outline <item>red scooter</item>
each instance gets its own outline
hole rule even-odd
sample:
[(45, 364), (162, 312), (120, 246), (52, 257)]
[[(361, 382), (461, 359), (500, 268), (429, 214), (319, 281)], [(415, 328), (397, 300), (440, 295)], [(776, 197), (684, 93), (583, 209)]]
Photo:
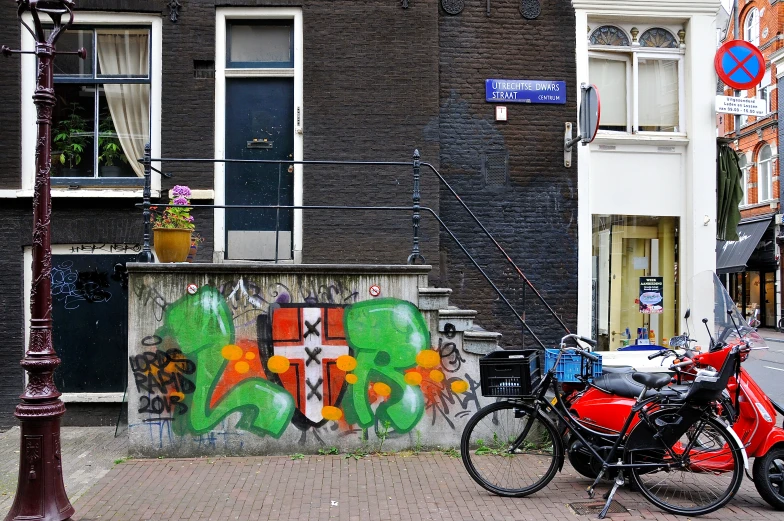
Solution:
[[(755, 457), (752, 478), (761, 497), (776, 510), (784, 510), (784, 428), (775, 425), (777, 411), (784, 414), (782, 407), (770, 400), (746, 371), (739, 364), (730, 380), (721, 400), (714, 404), (720, 414), (730, 423), (745, 447), (749, 457)], [(710, 349), (706, 354), (689, 349), (689, 335), (673, 338), (673, 345), (687, 348), (678, 354), (673, 350), (663, 350), (649, 355), (650, 359), (660, 356), (679, 356), (669, 368), (674, 374), (674, 383), (658, 392), (666, 396), (676, 397), (687, 392), (690, 383), (700, 372), (721, 368), (733, 346), (740, 346), (741, 363), (757, 350), (767, 347), (754, 329), (747, 325), (715, 274), (711, 273), (716, 297), (714, 309), (714, 331), (717, 335), (715, 339), (708, 329), (711, 340)], [(582, 423), (599, 432), (618, 432), (643, 388), (631, 378), (633, 370), (611, 370), (579, 389), (564, 388), (572, 415)], [(596, 461), (577, 438), (568, 440), (568, 457), (576, 471), (588, 477), (595, 478), (601, 469), (601, 462)], [(719, 470), (725, 462), (718, 461), (712, 462)]]

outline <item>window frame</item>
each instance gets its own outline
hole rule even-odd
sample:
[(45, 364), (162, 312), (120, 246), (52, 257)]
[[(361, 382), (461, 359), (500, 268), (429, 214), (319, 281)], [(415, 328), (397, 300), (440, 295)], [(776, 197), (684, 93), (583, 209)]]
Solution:
[[(152, 157), (159, 157), (161, 152), (162, 76), (162, 21), (160, 16), (129, 13), (95, 12), (78, 12), (74, 13), (74, 28), (93, 28), (97, 26), (116, 28), (148, 28), (150, 32), (149, 44), (150, 58), (149, 74), (150, 94), (150, 141)], [(35, 179), (35, 150), (37, 135), (37, 113), (32, 97), (36, 84), (37, 59), (34, 54), (23, 54), (21, 63), (22, 147), (22, 195), (32, 195)], [(143, 178), (116, 178), (82, 177), (78, 178), (62, 178), (64, 184), (53, 183), (52, 197), (142, 197)], [(22, 27), (21, 32), (22, 50), (34, 52), (35, 44), (32, 36)], [(154, 170), (151, 177), (152, 196), (156, 197), (160, 194), (161, 178)], [(100, 84), (115, 83), (132, 83), (126, 80), (114, 81), (110, 78), (96, 79)], [(25, 13), (25, 23), (33, 23), (29, 13)], [(75, 75), (72, 83), (84, 82), (84, 76), (77, 81)], [(152, 166), (160, 171), (160, 164), (156, 161)], [(76, 49), (61, 49), (67, 51)]]
[[(770, 143), (766, 143), (757, 151), (757, 160), (756, 164), (757, 168), (757, 203), (763, 203), (773, 201), (775, 200), (773, 196), (773, 173), (772, 164), (775, 157), (773, 152), (773, 148)], [(763, 199), (761, 196), (761, 189), (763, 184), (761, 179), (763, 170), (763, 168), (766, 172), (765, 186), (767, 191), (767, 197)], [(765, 148), (770, 149), (770, 157), (766, 159), (760, 159)]]
[[(686, 136), (685, 127), (686, 122), (685, 111), (685, 81), (684, 56), (680, 49), (658, 49), (647, 47), (613, 47), (601, 48), (601, 46), (590, 45), (588, 53), (589, 64), (588, 71), (590, 81), (590, 58), (611, 59), (620, 59), (619, 55), (631, 59), (631, 79), (629, 84), (629, 72), (627, 64), (627, 117), (631, 114), (631, 120), (626, 132), (599, 130), (600, 134), (612, 135), (627, 134), (657, 136)], [(639, 58), (677, 61), (678, 79), (678, 120), (677, 131), (639, 131)]]
[[(758, 47), (760, 43), (760, 20), (759, 11), (756, 7), (752, 7), (745, 15), (743, 23), (743, 39), (748, 42), (753, 44)], [(749, 25), (750, 20), (757, 22), (753, 25)], [(748, 33), (755, 30), (756, 30), (756, 35)]]
[[(151, 50), (152, 26), (134, 26), (119, 24), (74, 24), (70, 30), (90, 31), (92, 39), (92, 54), (87, 58), (92, 60), (92, 75), (88, 77), (81, 75), (54, 74), (53, 80), (56, 94), (58, 84), (91, 85), (96, 87), (93, 103), (94, 116), (93, 127), (93, 177), (51, 177), (51, 186), (70, 186), (86, 181), (102, 180), (107, 179), (99, 176), (99, 157), (100, 111), (100, 97), (96, 89), (103, 85), (152, 85), (152, 55)], [(146, 78), (136, 77), (119, 78), (115, 77), (101, 77), (98, 73), (98, 32), (102, 29), (148, 29), (148, 69)], [(111, 178), (106, 184), (131, 185), (143, 186), (145, 180), (137, 176), (136, 177)], [(127, 160), (134, 161), (133, 157)], [(150, 122), (152, 119), (152, 114), (150, 114)]]
[(622, 131), (601, 129), (601, 121), (599, 132), (610, 134), (627, 134), (632, 132), (634, 118), (633, 113), (634, 108), (633, 101), (633, 96), (630, 95), (633, 87), (633, 67), (632, 58), (624, 53), (613, 53), (589, 51), (588, 54), (589, 74), (590, 76), (590, 62), (592, 58), (597, 59), (602, 59), (612, 61), (621, 61), (626, 63), (626, 131)]
[[(739, 154), (739, 165), (741, 171), (742, 177), (742, 183), (743, 193), (741, 201), (739, 205), (740, 207), (744, 207), (750, 205), (748, 194), (749, 190), (750, 176), (750, 171), (751, 165), (748, 160), (746, 154)], [(740, 160), (743, 160), (743, 165), (740, 164)]]

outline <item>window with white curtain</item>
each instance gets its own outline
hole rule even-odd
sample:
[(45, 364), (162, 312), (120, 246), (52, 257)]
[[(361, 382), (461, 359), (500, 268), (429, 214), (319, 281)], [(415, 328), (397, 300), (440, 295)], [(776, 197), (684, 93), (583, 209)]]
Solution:
[(749, 42), (757, 46), (759, 45), (759, 13), (756, 8), (752, 8), (745, 17), (744, 24), (744, 39)]
[(666, 29), (656, 28), (646, 32), (658, 31), (662, 45), (623, 46), (616, 41), (613, 45), (602, 44), (600, 39), (591, 38), (589, 42), (589, 81), (597, 86), (601, 102), (600, 131), (633, 133), (642, 132), (664, 132), (681, 133), (685, 131), (682, 112), (684, 91), (683, 54), (679, 47), (673, 47), (674, 36)]
[(770, 97), (772, 89), (771, 82), (771, 73), (770, 69), (768, 69), (762, 79), (759, 86), (757, 88), (757, 98), (765, 101), (766, 105), (766, 113), (771, 113), (771, 102)]
[(770, 145), (766, 144), (759, 151), (757, 166), (757, 172), (758, 202), (763, 202), (772, 200), (772, 175), (771, 168), (773, 156), (772, 155), (772, 149)]
[(104, 178), (115, 177), (143, 177), (143, 168), (136, 160), (143, 156), (144, 146), (150, 139), (150, 90), (151, 86), (150, 61), (150, 28), (94, 27), (89, 28), (77, 26), (64, 33), (57, 48), (72, 49), (83, 47), (87, 50), (87, 60), (82, 60), (73, 55), (58, 55), (54, 62), (55, 93), (57, 100), (53, 115), (52, 139), (53, 153), (52, 177)]
[(738, 158), (738, 163), (742, 176), (742, 186), (743, 194), (740, 206), (745, 206), (749, 204), (748, 194), (749, 184), (749, 166), (748, 161), (745, 154), (740, 154)]

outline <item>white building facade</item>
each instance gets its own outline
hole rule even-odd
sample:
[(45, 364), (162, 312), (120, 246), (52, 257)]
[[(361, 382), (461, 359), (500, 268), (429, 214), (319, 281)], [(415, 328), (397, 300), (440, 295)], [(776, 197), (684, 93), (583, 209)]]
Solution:
[[(597, 85), (601, 100), (600, 130), (592, 144), (578, 147), (579, 233), (578, 331), (599, 339), (601, 349), (614, 349), (635, 341), (640, 334), (657, 343), (684, 330), (683, 312), (690, 307), (694, 321), (713, 317), (711, 288), (695, 288), (694, 275), (716, 267), (716, 130), (714, 102), (717, 82), (713, 64), (716, 48), (716, 17), (720, 7), (719, 0), (671, 1), (629, 0), (610, 2), (597, 0), (573, 0), (577, 24), (577, 82)], [(640, 296), (645, 293), (644, 281), (659, 286), (662, 299), (655, 304)], [(691, 328), (707, 338), (703, 328)]]

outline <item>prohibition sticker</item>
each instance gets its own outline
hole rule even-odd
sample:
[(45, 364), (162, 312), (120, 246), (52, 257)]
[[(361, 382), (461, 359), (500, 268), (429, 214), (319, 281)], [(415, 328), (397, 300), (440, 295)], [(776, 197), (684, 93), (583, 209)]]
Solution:
[(375, 285), (370, 286), (369, 291), (369, 292), (371, 296), (376, 297), (380, 295), (381, 291), (381, 289), (379, 285)]
[(192, 283), (187, 285), (187, 293), (191, 295), (195, 295), (196, 294), (198, 290), (198, 286), (196, 284)]

